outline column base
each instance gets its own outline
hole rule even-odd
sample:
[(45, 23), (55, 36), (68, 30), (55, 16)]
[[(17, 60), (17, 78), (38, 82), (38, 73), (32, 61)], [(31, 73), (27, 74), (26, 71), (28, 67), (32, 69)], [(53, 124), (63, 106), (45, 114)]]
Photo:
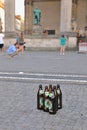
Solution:
[(59, 36), (60, 35), (65, 35), (69, 37), (76, 37), (77, 36), (77, 32), (60, 32)]
[(33, 30), (32, 35), (39, 36), (37, 35), (42, 35), (43, 32), (42, 27), (40, 24), (34, 24), (33, 26)]
[(16, 37), (16, 32), (12, 31), (13, 32), (7, 32), (3, 33), (5, 34), (5, 37)]
[(30, 35), (28, 34), (32, 35), (32, 30), (26, 30), (23, 32), (27, 35)]

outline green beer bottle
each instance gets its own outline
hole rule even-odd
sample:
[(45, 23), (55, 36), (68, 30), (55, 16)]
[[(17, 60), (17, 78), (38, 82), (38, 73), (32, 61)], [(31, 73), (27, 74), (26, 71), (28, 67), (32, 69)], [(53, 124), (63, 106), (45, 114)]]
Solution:
[(50, 111), (49, 110), (49, 90), (48, 86), (45, 86), (44, 95), (44, 109), (42, 109), (46, 112)]
[(56, 98), (55, 93), (53, 88), (49, 93), (49, 113), (52, 114), (56, 114)]
[(53, 86), (53, 90), (55, 95), (55, 103), (56, 111), (58, 111), (58, 98), (57, 87), (55, 86)]
[(37, 94), (37, 109), (38, 109), (42, 110), (43, 108), (43, 98), (44, 92), (41, 84), (40, 83), (39, 88)]
[(51, 88), (52, 91), (52, 84), (49, 84), (49, 92)]
[(57, 84), (57, 88), (58, 100), (58, 109), (61, 109), (62, 107), (62, 92), (59, 84)]

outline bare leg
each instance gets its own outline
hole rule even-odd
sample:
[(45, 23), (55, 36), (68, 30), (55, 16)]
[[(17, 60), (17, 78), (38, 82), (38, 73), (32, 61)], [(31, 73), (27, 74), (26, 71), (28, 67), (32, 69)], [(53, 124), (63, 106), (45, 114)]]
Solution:
[(63, 47), (61, 45), (60, 52), (60, 56), (63, 52)]
[(63, 56), (65, 52), (65, 46), (63, 46)]
[(18, 54), (21, 50), (23, 54), (24, 52), (24, 47), (23, 46), (19, 46), (18, 50), (15, 52), (11, 54), (9, 54), (10, 58), (12, 58), (16, 55), (18, 55)]
[(22, 45), (18, 47), (20, 48), (16, 51), (19, 52), (21, 51), (23, 55), (24, 51), (24, 46)]
[(10, 58), (12, 58), (16, 55), (18, 55), (18, 52), (16, 52), (12, 54), (9, 54)]
[(4, 48), (1, 48), (2, 55), (4, 52)]

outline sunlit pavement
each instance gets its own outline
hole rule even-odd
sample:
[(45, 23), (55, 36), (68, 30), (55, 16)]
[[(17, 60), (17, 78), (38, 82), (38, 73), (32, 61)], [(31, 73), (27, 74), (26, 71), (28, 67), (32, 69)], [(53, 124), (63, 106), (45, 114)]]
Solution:
[(42, 73), (55, 73), (60, 74), (58, 73), (73, 74), (87, 74), (86, 67), (87, 69), (87, 54), (79, 54), (79, 53), (74, 51), (72, 52), (66, 52), (64, 56), (60, 55), (59, 52), (55, 51), (43, 52), (45, 51), (40, 52), (36, 51), (37, 52), (33, 51), (27, 51), (29, 52), (25, 52), (22, 56), (22, 54), (19, 54), (19, 56), (16, 56), (12, 59), (10, 59), (8, 55), (6, 53), (2, 54), (4, 55), (0, 54), (0, 71), (5, 72), (25, 72), (29, 73), (27, 72)]
[[(76, 52), (66, 52), (64, 56), (60, 56), (58, 52), (25, 52), (24, 55), (20, 54), (20, 55), (13, 58), (14, 59), (9, 59), (9, 58), (6, 53), (4, 55), (0, 54), (0, 108), (0, 130), (86, 130), (87, 128), (87, 84), (83, 82), (80, 82), (81, 81), (87, 81), (87, 68), (87, 54), (79, 54)], [(38, 87), (41, 82), (43, 86), (51, 84), (56, 85), (58, 82), (61, 86), (62, 91), (63, 95), (63, 108), (58, 111), (56, 115), (51, 115), (48, 113), (38, 110), (37, 109), (37, 98), (36, 98)], [(49, 75), (52, 75), (51, 79), (56, 79), (54, 75), (60, 75), (60, 79), (65, 79), (65, 81), (63, 81), (59, 80), (55, 82), (50, 80), (44, 80), (42, 83), (39, 79), (37, 83), (34, 78), (36, 78), (40, 79), (42, 74), (43, 78), (48, 75), (47, 79), (50, 79)], [(33, 75), (33, 79), (32, 81), (28, 79), (29, 80), (23, 79), (27, 77), (25, 75), (26, 73), (29, 77), (32, 73)], [(79, 82), (66, 82), (66, 80), (70, 79), (70, 75), (72, 80), (78, 80), (79, 77), (79, 81)], [(11, 78), (13, 77), (17, 77), (17, 79)]]

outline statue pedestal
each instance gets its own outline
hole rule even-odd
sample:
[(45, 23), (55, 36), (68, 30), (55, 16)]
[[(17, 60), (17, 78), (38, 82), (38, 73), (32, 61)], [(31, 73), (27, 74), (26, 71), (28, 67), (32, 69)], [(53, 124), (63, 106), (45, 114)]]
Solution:
[(39, 24), (35, 24), (33, 27), (33, 33), (32, 34), (36, 36), (41, 35), (42, 35), (43, 31), (42, 26)]

